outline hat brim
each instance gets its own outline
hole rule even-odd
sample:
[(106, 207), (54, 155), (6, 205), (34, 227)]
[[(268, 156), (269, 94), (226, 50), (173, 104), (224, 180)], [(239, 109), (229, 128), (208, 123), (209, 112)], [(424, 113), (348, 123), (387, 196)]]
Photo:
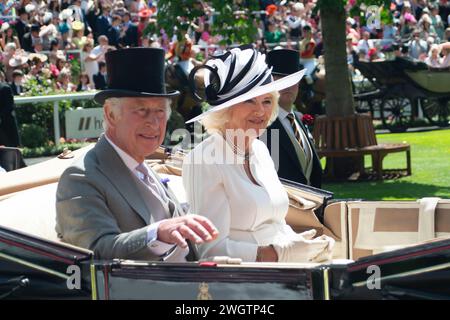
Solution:
[(290, 75), (285, 73), (273, 72), (272, 70), (272, 75), (275, 76), (280, 76), (284, 77)]
[(210, 109), (196, 117), (189, 120), (185, 123), (191, 123), (200, 120), (211, 113), (223, 110), (239, 103), (273, 91), (279, 91), (292, 86), (300, 82), (305, 73), (306, 69), (301, 70), (292, 74), (284, 76), (284, 77), (261, 86), (255, 88), (251, 90), (246, 93), (221, 104), (216, 106), (212, 106)]
[(99, 92), (94, 96), (94, 100), (99, 104), (103, 105), (106, 99), (111, 98), (116, 98), (139, 97), (143, 98), (147, 97), (149, 98), (152, 97), (165, 97), (169, 98), (174, 97), (180, 94), (178, 90), (167, 92), (166, 94), (156, 93), (139, 92), (126, 90), (107, 89)]
[(19, 64), (19, 61), (14, 59), (9, 61), (9, 65), (12, 67), (17, 67), (23, 65), (28, 62), (28, 58), (26, 57), (22, 57)]

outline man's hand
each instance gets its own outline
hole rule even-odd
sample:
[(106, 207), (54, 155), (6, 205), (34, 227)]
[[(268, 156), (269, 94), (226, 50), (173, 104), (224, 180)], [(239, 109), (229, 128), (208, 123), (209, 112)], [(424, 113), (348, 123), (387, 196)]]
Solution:
[(163, 220), (159, 225), (157, 233), (157, 240), (167, 243), (175, 244), (184, 248), (187, 246), (186, 238), (197, 244), (212, 241), (217, 238), (219, 233), (210, 220), (205, 217), (191, 214), (179, 217)]

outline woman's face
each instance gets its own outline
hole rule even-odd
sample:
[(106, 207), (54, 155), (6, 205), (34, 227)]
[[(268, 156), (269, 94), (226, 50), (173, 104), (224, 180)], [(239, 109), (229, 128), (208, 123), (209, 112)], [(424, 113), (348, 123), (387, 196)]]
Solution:
[(60, 69), (64, 68), (65, 63), (66, 62), (61, 59), (59, 59), (57, 63), (57, 65), (58, 69), (62, 70)]
[(436, 48), (432, 50), (432, 56), (433, 58), (437, 58), (438, 54), (438, 48), (437, 50)]
[(262, 134), (264, 129), (266, 128), (271, 117), (273, 108), (276, 102), (272, 94), (268, 93), (248, 100), (240, 103), (230, 108), (230, 118), (226, 125), (226, 129), (231, 129), (233, 130), (240, 129), (245, 131), (250, 130), (255, 130), (258, 136)]

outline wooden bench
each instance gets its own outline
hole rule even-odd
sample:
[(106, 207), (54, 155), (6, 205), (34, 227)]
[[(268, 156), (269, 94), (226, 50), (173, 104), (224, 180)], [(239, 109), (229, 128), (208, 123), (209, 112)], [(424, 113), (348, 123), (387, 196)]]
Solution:
[(372, 169), (376, 175), (377, 179), (383, 179), (383, 173), (387, 172), (383, 168), (383, 159), (388, 153), (406, 152), (406, 169), (393, 169), (396, 171), (406, 171), (406, 175), (411, 175), (411, 164), (410, 145), (406, 143), (389, 143), (379, 144), (378, 145), (370, 114), (355, 114), (355, 115), (344, 117), (333, 117), (321, 116), (317, 117), (315, 121), (313, 135), (316, 145), (319, 158), (326, 157), (327, 161), (327, 168), (330, 174), (334, 176), (333, 160), (330, 159), (349, 157), (358, 158), (359, 168), (360, 175), (365, 172), (364, 161), (364, 156), (369, 154), (372, 158)]

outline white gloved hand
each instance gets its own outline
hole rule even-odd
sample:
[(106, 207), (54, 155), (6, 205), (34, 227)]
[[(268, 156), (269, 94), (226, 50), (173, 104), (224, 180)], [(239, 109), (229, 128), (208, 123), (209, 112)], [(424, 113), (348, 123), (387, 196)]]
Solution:
[(325, 235), (320, 236), (316, 239), (320, 239), (327, 240), (328, 242), (328, 246), (320, 253), (311, 260), (313, 262), (322, 262), (331, 261), (333, 256), (333, 248), (335, 244), (335, 240), (332, 238)]
[(310, 262), (314, 261), (317, 262), (322, 261), (329, 256), (329, 251), (330, 253), (334, 244), (334, 240), (326, 236), (323, 236), (313, 239), (316, 233), (316, 230), (309, 230), (299, 234), (295, 234), (290, 241), (284, 243), (272, 244), (277, 253), (279, 262)]

